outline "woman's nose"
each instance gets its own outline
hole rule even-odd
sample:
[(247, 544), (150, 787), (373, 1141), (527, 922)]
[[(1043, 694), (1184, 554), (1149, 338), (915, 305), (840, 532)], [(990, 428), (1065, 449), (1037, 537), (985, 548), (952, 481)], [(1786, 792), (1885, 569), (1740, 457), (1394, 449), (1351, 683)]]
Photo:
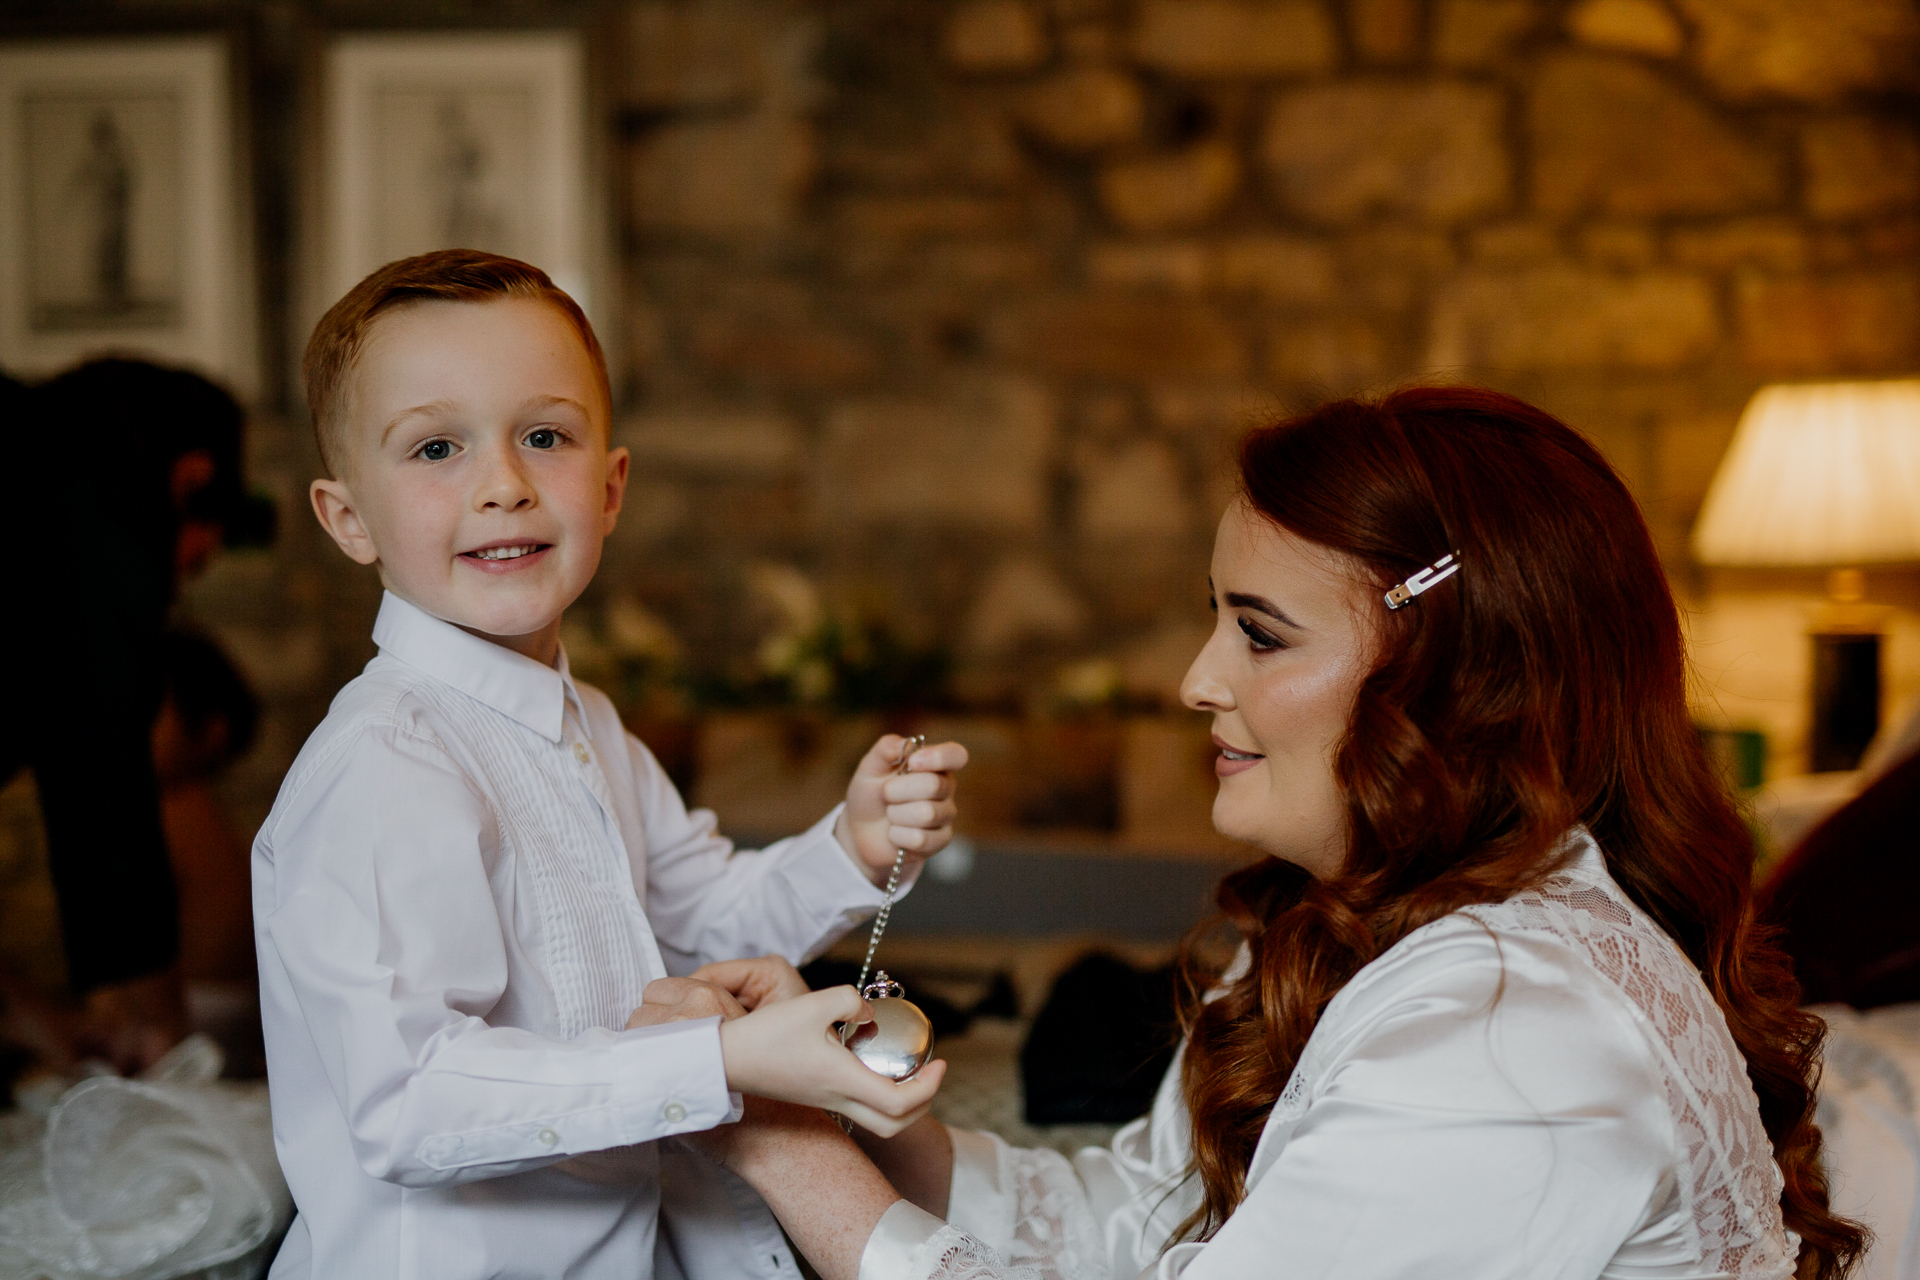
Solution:
[(1181, 684), (1180, 693), (1182, 704), (1190, 709), (1202, 711), (1220, 711), (1232, 709), (1233, 701), (1230, 689), (1219, 673), (1219, 664), (1216, 654), (1220, 641), (1217, 631), (1201, 649), (1190, 666)]

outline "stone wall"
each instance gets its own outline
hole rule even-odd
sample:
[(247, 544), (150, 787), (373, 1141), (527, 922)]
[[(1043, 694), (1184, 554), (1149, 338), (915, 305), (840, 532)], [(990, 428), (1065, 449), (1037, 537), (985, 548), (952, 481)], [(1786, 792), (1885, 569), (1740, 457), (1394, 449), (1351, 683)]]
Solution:
[[(1920, 339), (1920, 12), (1902, 0), (639, 0), (596, 27), (622, 229), (625, 389), (618, 433), (637, 459), (630, 507), (580, 621), (603, 636), (637, 603), (671, 630), (694, 666), (721, 672), (751, 661), (769, 623), (750, 585), (768, 565), (798, 568), (834, 606), (884, 616), (912, 643), (950, 649), (961, 702), (1006, 708), (1047, 702), (1071, 663), (1101, 656), (1135, 705), (1168, 700), (1205, 617), (1204, 567), (1231, 442), (1251, 422), (1331, 396), (1434, 377), (1479, 381), (1532, 398), (1594, 436), (1640, 495), (1681, 595), (1697, 606), (1703, 715), (1770, 730), (1776, 772), (1801, 766), (1809, 577), (1704, 575), (1688, 562), (1685, 536), (1744, 402), (1773, 379), (1911, 371)], [(254, 768), (263, 795), (334, 685), (364, 657), (373, 590), (308, 529), (300, 493), (311, 458), (292, 419), (262, 429), (259, 462), (287, 500), (289, 535), (276, 557), (230, 560), (195, 598), (277, 700), (277, 733)], [(1920, 692), (1920, 583), (1899, 572), (1870, 582), (1890, 610), (1890, 707)]]

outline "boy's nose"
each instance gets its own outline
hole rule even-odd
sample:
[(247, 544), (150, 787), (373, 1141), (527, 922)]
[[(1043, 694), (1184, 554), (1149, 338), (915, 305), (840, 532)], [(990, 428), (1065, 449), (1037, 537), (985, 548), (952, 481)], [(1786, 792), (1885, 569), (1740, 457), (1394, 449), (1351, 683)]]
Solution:
[(527, 476), (511, 457), (495, 457), (484, 473), (474, 495), (475, 510), (517, 510), (533, 506), (537, 500), (537, 493)]

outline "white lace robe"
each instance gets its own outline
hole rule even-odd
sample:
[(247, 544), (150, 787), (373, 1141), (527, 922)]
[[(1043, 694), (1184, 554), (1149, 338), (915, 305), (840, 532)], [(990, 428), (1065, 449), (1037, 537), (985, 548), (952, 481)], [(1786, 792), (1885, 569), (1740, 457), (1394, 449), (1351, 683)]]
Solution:
[(1496, 905), (1463, 910), (1416, 931), (1361, 971), (1330, 1004), (1272, 1113), (1250, 1164), (1247, 1198), (1210, 1242), (1167, 1242), (1199, 1197), (1188, 1178), (1189, 1124), (1173, 1067), (1147, 1116), (1070, 1162), (1051, 1151), (1015, 1150), (990, 1135), (958, 1131), (949, 1222), (899, 1202), (882, 1218), (864, 1251), (859, 1280), (1207, 1280), (1242, 1277), (1434, 1280), (1438, 1277), (1643, 1280), (1791, 1277), (1798, 1246), (1777, 1207), (1781, 1183), (1742, 1059), (1710, 994), (1687, 959), (1612, 881), (1590, 836), (1575, 831), (1576, 858), (1544, 886)]

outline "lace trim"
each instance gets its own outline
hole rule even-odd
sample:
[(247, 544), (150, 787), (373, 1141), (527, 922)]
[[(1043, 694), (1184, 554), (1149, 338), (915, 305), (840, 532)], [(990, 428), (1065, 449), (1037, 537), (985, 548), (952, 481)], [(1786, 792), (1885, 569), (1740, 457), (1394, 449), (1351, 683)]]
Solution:
[(1783, 1185), (1744, 1061), (1718, 1007), (1695, 968), (1668, 936), (1615, 888), (1563, 871), (1542, 885), (1499, 904), (1469, 908), (1464, 912), (1496, 930), (1545, 935), (1577, 950), (1625, 995), (1648, 1029), (1684, 1159), (1679, 1181), (1699, 1254), (1705, 1267), (1736, 1277), (1786, 1277), (1793, 1273), (1798, 1244), (1784, 1228), (1779, 1201)]
[(1108, 1273), (1102, 1236), (1086, 1202), (1085, 1194), (1066, 1159), (1051, 1150), (1003, 1149), (1004, 1171), (1013, 1194), (1014, 1235), (1005, 1258), (977, 1238), (947, 1224), (914, 1251), (911, 1275), (929, 1280), (1105, 1280)]

